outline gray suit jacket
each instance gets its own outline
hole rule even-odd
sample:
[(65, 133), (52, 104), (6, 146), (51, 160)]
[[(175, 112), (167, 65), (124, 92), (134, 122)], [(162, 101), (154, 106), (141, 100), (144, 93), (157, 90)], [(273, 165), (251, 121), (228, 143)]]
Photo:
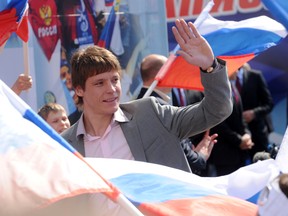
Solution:
[[(187, 138), (204, 131), (218, 124), (228, 117), (232, 113), (231, 90), (227, 75), (226, 69), (222, 62), (213, 73), (210, 74), (201, 72), (202, 83), (205, 89), (205, 97), (201, 103), (184, 107), (176, 107), (168, 105), (161, 105), (155, 97), (144, 98), (119, 105), (120, 107), (129, 120), (126, 122), (119, 122), (132, 154), (137, 161), (143, 161), (160, 164), (190, 172), (190, 169), (180, 144), (180, 140)], [(78, 122), (61, 134), (75, 149), (85, 156), (83, 135), (76, 136)]]

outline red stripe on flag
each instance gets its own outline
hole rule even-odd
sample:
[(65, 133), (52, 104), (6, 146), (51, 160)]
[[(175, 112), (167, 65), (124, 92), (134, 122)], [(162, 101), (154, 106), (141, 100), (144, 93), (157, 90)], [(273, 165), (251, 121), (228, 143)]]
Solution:
[(167, 201), (162, 203), (152, 204), (142, 204), (138, 207), (143, 214), (150, 216), (165, 216), (169, 215), (178, 216), (186, 216), (190, 215), (197, 216), (225, 215), (234, 216), (242, 215), (249, 216), (253, 216), (257, 215), (258, 209), (256, 205), (247, 201), (232, 197), (226, 196), (205, 196), (205, 197), (189, 199), (173, 200)]
[[(159, 74), (161, 73), (163, 66), (160, 71), (157, 75), (155, 79), (158, 80), (158, 86), (163, 87), (172, 87), (190, 89), (198, 90), (202, 91), (204, 88), (201, 83), (200, 71), (199, 67), (189, 64), (185, 60), (182, 56), (178, 56), (172, 63), (170, 63), (164, 76)], [(245, 63), (254, 58), (256, 56), (253, 54), (246, 54), (239, 56), (219, 56), (219, 58), (227, 62), (226, 63), (229, 77), (232, 74)]]
[(99, 40), (97, 45), (100, 47), (101, 47), (105, 48), (106, 44), (106, 41), (104, 40)]
[(253, 54), (247, 54), (239, 56), (219, 56), (219, 58), (225, 61), (226, 61), (227, 68), (228, 70), (228, 74), (229, 76), (233, 74), (236, 70), (255, 57), (256, 56), (252, 53)]
[(17, 29), (16, 33), (24, 42), (28, 42), (29, 37), (28, 22), (28, 11), (26, 11), (26, 12), (19, 24)]
[(1, 12), (0, 13), (0, 24), (1, 28), (0, 29), (0, 46), (2, 46), (9, 38), (12, 32), (15, 32), (17, 29), (17, 23), (16, 10), (17, 9), (13, 8), (9, 10), (5, 10)]

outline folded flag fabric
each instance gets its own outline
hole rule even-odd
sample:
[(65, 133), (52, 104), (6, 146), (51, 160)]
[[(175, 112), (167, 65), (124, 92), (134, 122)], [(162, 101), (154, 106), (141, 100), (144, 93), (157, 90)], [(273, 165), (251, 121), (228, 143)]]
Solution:
[(47, 127), (46, 131), (50, 133), (55, 133), (55, 138), (58, 134), (49, 126), (15, 94), (0, 80), (0, 98), (1, 102), (0, 125), (0, 135), (1, 139), (0, 152), (0, 167), (1, 171), (0, 180), (0, 215), (22, 215), (37, 209), (43, 208), (63, 199), (86, 193), (108, 193), (116, 197), (119, 193), (115, 189), (111, 187), (85, 163), (59, 143), (63, 141), (59, 135), (59, 142), (58, 142), (33, 123), (40, 121), (43, 127)]
[(270, 12), (276, 20), (283, 24), (286, 28), (288, 31), (288, 2), (285, 0), (262, 0), (262, 2), (265, 6)]
[(229, 216), (234, 215), (257, 215), (257, 208), (256, 204), (248, 200), (259, 193), (269, 181), (279, 174), (279, 169), (274, 160), (263, 161), (243, 168), (227, 176), (206, 178), (164, 166), (141, 162), (112, 159), (86, 158), (86, 160), (106, 178), (107, 178), (136, 206), (146, 215), (182, 215), (199, 215), (203, 216), (214, 215), (225, 215)]
[[(242, 215), (257, 215), (258, 209), (256, 205), (259, 193), (273, 180), (281, 173), (287, 173), (288, 151), (288, 131), (287, 129), (285, 135), (276, 158), (262, 161), (243, 167), (236, 171), (228, 175), (217, 177), (202, 177), (179, 170), (159, 165), (148, 163), (115, 159), (86, 158), (86, 160), (106, 178), (110, 180), (126, 197), (146, 215), (171, 215), (175, 216), (196, 215), (202, 216), (219, 215), (235, 216)], [(286, 206), (283, 206), (283, 212), (286, 212)]]
[[(266, 16), (261, 16), (240, 21), (224, 21), (213, 18), (211, 15), (208, 15), (201, 24), (197, 27), (200, 33), (208, 42), (212, 48), (215, 56), (226, 61), (229, 75), (233, 73), (246, 62), (273, 46), (278, 44), (287, 36), (287, 32), (284, 26), (278, 22)], [(170, 67), (165, 70), (165, 75), (160, 75), (155, 78), (158, 82), (158, 86), (174, 87), (178, 87), (192, 89), (203, 90), (200, 78), (200, 71), (198, 67), (188, 64), (181, 56), (175, 56), (175, 60)]]
[(28, 0), (3, 0), (0, 4), (0, 46), (2, 46), (8, 39), (13, 32), (16, 32), (19, 37), (24, 41), (27, 42), (28, 40), (28, 21), (27, 14), (28, 4)]

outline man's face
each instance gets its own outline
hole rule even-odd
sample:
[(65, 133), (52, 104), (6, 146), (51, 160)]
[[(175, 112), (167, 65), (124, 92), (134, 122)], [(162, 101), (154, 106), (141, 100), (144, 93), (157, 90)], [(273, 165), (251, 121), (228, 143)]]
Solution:
[(112, 72), (107, 72), (93, 76), (87, 79), (85, 85), (85, 91), (80, 86), (76, 90), (76, 94), (83, 98), (84, 112), (92, 112), (98, 115), (113, 115), (117, 110), (119, 106), (119, 102), (121, 94), (120, 76), (118, 72)]

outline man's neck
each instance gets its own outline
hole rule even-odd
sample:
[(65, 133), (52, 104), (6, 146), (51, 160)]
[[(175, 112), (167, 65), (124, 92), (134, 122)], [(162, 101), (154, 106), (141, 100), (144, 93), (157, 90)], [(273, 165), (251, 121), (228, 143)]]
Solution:
[(84, 120), (85, 132), (92, 136), (103, 136), (107, 128), (110, 124), (113, 117), (113, 115), (100, 115), (88, 114), (84, 112), (84, 116), (83, 114)]

